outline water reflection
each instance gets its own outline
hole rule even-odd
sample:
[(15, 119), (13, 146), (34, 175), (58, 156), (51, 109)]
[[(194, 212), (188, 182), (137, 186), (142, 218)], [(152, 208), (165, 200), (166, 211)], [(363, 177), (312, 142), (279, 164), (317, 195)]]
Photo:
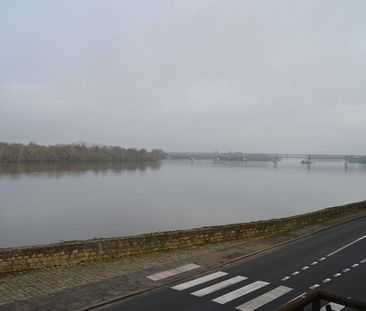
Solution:
[(115, 173), (119, 174), (125, 172), (143, 172), (149, 169), (154, 170), (158, 170), (161, 166), (161, 162), (130, 162), (126, 163), (120, 162), (104, 162), (96, 163), (91, 163), (4, 163), (0, 164), (0, 179), (2, 176), (6, 177), (17, 178), (25, 176), (47, 175), (50, 178), (59, 178), (63, 176), (80, 176), (90, 172), (96, 175), (110, 173)]
[(99, 163), (9, 164), (0, 166), (0, 248), (88, 238), (121, 236), (169, 230), (185, 229), (210, 225), (244, 222), (282, 217), (313, 211), (318, 209), (365, 199), (366, 165), (350, 163), (345, 171), (343, 161), (312, 163), (311, 170), (301, 164), (299, 159), (282, 159), (275, 168), (273, 162), (235, 161), (167, 160), (160, 163)]

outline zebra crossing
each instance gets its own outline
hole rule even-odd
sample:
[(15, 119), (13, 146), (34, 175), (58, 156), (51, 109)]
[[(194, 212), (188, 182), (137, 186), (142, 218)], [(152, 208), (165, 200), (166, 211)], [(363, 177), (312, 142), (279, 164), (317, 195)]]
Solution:
[(291, 288), (284, 286), (280, 286), (251, 300), (250, 301), (236, 307), (236, 309), (243, 311), (255, 310), (264, 305), (281, 296), (293, 290)]
[[(246, 276), (234, 276), (222, 281), (222, 277), (227, 277), (230, 275), (226, 272), (218, 271), (174, 286), (171, 288), (178, 291), (188, 290), (197, 286), (203, 286), (205, 287), (192, 291), (190, 294), (197, 297), (203, 297), (207, 295), (212, 294), (220, 290), (228, 290), (229, 286), (241, 284), (240, 282), (246, 281), (250, 283), (238, 288), (234, 290), (230, 290), (226, 293), (213, 298), (212, 301), (222, 305), (236, 300), (265, 287), (270, 285), (269, 282), (257, 280), (253, 282), (250, 282)], [(246, 311), (251, 311), (255, 310), (292, 291), (292, 288), (284, 286), (279, 286), (246, 302), (235, 307), (237, 310)], [(210, 281), (218, 282), (208, 286), (203, 285)]]
[(236, 276), (234, 277), (229, 279), (213, 285), (194, 292), (192, 293), (191, 294), (198, 297), (202, 297), (206, 295), (210, 294), (221, 289), (225, 288), (229, 286), (240, 282), (248, 278), (241, 276)]
[(269, 284), (268, 282), (258, 281), (257, 281), (242, 287), (238, 289), (218, 297), (212, 300), (213, 301), (222, 304), (229, 302), (254, 291)]
[(171, 277), (182, 273), (190, 271), (196, 269), (200, 268), (200, 266), (196, 264), (192, 263), (172, 269), (157, 273), (147, 276), (147, 278), (153, 281), (156, 281)]
[[(230, 276), (228, 272), (218, 271), (174, 286), (171, 289), (178, 291), (191, 291), (190, 294), (191, 295), (201, 298), (221, 290), (225, 290), (225, 293), (211, 299), (211, 301), (222, 305), (231, 302), (241, 300), (251, 293), (249, 300), (234, 307), (236, 310), (245, 311), (253, 311), (258, 309), (291, 292), (293, 288), (283, 285), (272, 288), (269, 282), (257, 280), (250, 281), (246, 276)], [(342, 310), (344, 306), (331, 303), (332, 309), (338, 311)], [(229, 289), (230, 286), (236, 285), (240, 285), (241, 282), (250, 283), (235, 289)], [(263, 293), (263, 289), (268, 289), (269, 290)], [(256, 291), (260, 292), (255, 298)], [(321, 310), (325, 311), (325, 305)], [(217, 282), (212, 285), (212, 281)], [(211, 283), (207, 286), (208, 281)], [(223, 280), (224, 277), (228, 278)]]
[(192, 280), (173, 287), (172, 288), (176, 290), (184, 290), (189, 288), (218, 278), (224, 276), (228, 274), (228, 273), (220, 271)]

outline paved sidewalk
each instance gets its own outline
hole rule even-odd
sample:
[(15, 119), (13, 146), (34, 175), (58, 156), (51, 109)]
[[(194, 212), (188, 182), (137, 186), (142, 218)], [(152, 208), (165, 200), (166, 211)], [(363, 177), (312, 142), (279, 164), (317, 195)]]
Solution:
[(11, 273), (4, 275), (0, 275), (0, 310), (6, 305), (18, 301), (25, 300), (36, 297), (53, 294), (62, 291), (66, 289), (79, 287), (88, 284), (123, 276), (148, 269), (163, 263), (167, 264), (216, 250), (225, 248), (239, 243), (237, 241), (231, 242), (214, 244), (188, 249), (177, 250), (169, 252), (163, 252), (140, 256), (133, 256), (111, 261), (105, 261), (70, 267), (63, 267), (47, 268), (15, 273)]
[(318, 230), (364, 216), (366, 212), (362, 212), (297, 230), (289, 233), (276, 235), (270, 237), (240, 241), (236, 241), (206, 245), (201, 247), (156, 253), (140, 256), (136, 256), (110, 261), (105, 261), (71, 267), (46, 268), (18, 273), (12, 273), (0, 276), (0, 310), (77, 310), (139, 291), (151, 288), (181, 277), (180, 275), (155, 282), (145, 277), (151, 274), (191, 263), (199, 264), (201, 268), (185, 273), (184, 276), (188, 276), (209, 268), (267, 249), (279, 244)]

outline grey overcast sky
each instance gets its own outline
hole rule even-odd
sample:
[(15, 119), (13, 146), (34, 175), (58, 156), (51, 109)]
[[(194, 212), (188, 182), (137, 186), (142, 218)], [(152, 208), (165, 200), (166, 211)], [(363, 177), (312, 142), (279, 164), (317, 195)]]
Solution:
[(81, 142), (108, 144), (130, 147), (161, 148), (168, 151), (221, 151), (366, 154), (366, 0), (301, 0), (65, 0), (59, 1), (37, 0), (0, 0), (0, 141), (47, 144)]

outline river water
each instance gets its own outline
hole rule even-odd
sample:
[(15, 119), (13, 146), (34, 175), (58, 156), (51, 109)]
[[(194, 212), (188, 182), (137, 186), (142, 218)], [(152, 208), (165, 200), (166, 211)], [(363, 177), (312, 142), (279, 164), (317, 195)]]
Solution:
[(269, 162), (225, 162), (177, 160), (170, 160), (159, 163), (131, 164), (76, 164), (0, 165), (0, 248), (99, 237), (121, 236), (160, 231), (261, 220), (293, 215), (332, 206), (366, 199), (366, 165), (349, 164), (346, 171), (343, 162), (319, 162), (308, 166), (300, 164), (300, 159), (284, 159), (275, 166)]

